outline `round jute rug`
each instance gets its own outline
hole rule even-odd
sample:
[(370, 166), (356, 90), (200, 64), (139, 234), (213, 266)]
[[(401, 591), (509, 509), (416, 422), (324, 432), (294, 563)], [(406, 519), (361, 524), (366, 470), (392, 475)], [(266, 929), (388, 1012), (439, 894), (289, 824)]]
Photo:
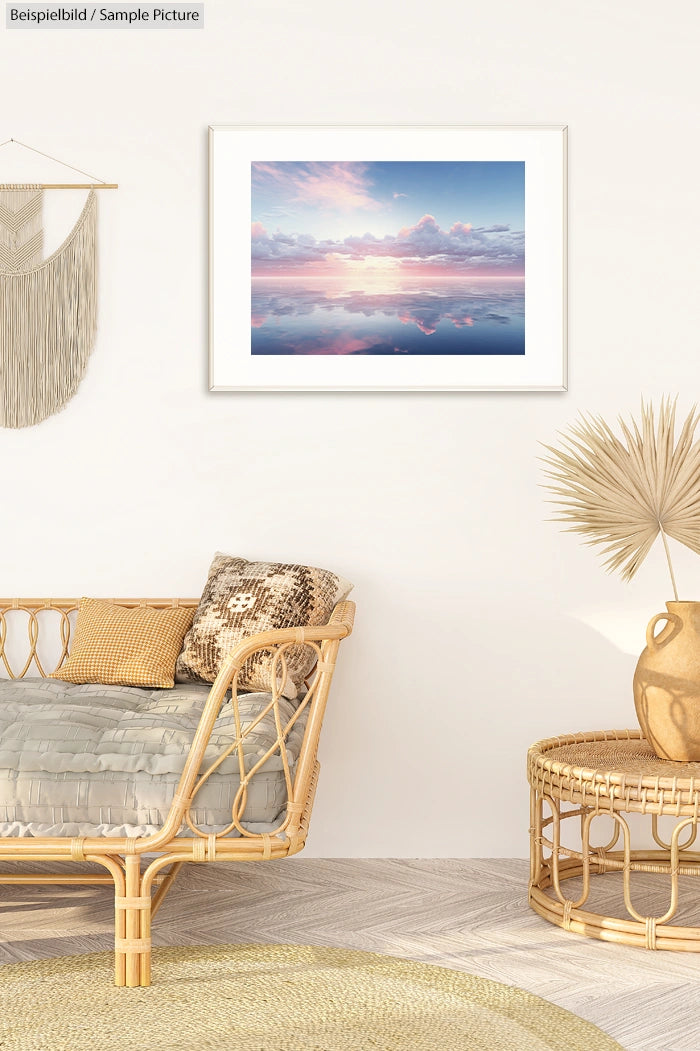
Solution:
[(6, 1051), (210, 1051), (456, 1051), (621, 1051), (618, 1044), (590, 1023), (527, 992), (457, 971), (377, 954), (320, 947), (285, 945), (222, 945), (157, 949), (154, 953), (152, 987), (134, 989), (116, 988), (112, 982), (112, 953), (100, 953), (0, 966), (0, 1047)]

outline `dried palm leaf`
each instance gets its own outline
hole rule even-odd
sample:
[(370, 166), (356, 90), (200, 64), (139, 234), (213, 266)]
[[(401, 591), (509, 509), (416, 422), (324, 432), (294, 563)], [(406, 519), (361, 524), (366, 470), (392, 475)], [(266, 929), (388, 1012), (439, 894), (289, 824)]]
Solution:
[(546, 466), (547, 488), (555, 497), (551, 502), (561, 507), (553, 520), (567, 524), (566, 530), (582, 534), (589, 545), (602, 545), (607, 571), (620, 571), (624, 581), (632, 580), (660, 533), (663, 541), (676, 600), (678, 596), (667, 538), (672, 537), (700, 555), (700, 440), (693, 441), (700, 416), (694, 406), (675, 441), (676, 400), (663, 399), (656, 427), (653, 406), (642, 403), (640, 424), (632, 419), (629, 426), (620, 418), (621, 438), (599, 417), (583, 416), (562, 435), (563, 442), (560, 448), (545, 445), (549, 455), (542, 458)]

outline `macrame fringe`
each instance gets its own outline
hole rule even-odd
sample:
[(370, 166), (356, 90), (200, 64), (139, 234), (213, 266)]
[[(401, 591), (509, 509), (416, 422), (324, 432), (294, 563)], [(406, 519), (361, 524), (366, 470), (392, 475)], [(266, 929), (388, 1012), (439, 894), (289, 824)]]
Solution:
[(74, 395), (83, 377), (96, 335), (97, 309), (96, 194), (91, 191), (76, 226), (61, 247), (46, 260), (24, 272), (9, 273), (0, 271), (0, 427), (19, 428), (35, 425), (61, 409)]

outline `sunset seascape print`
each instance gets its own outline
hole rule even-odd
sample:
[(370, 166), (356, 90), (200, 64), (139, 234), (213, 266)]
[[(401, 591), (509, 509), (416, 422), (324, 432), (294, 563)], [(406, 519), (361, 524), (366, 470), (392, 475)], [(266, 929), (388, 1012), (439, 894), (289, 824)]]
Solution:
[(525, 354), (525, 164), (521, 161), (251, 162), (251, 354), (258, 355), (519, 355)]

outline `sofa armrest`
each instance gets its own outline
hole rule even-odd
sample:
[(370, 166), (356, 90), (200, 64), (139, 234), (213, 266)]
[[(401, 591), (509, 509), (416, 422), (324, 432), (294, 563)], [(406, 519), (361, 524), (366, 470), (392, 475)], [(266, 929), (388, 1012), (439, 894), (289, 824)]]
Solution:
[[(233, 813), (231, 827), (218, 835), (225, 836), (235, 829), (240, 835), (255, 838), (256, 834), (243, 829), (239, 820), (245, 805), (248, 782), (274, 751), (281, 755), (287, 784), (288, 799), (286, 819), (279, 829), (291, 840), (294, 850), (301, 849), (298, 836), (306, 824), (317, 773), (316, 756), (322, 723), (339, 643), (353, 631), (355, 608), (354, 602), (345, 601), (338, 604), (327, 624), (276, 629), (256, 634), (238, 644), (224, 660), (207, 698), (166, 823), (157, 835), (142, 841), (154, 849), (154, 839), (163, 843), (175, 836), (184, 820), (195, 834), (203, 836), (188, 816), (194, 798), (209, 776), (230, 755), (238, 755), (242, 788), (237, 799), (239, 814)], [(250, 656), (260, 650), (271, 652), (282, 662), (287, 648), (300, 645), (313, 647), (317, 657), (314, 680), (293, 718), (285, 726), (279, 710), (280, 691), (276, 681), (270, 683), (271, 701), (263, 714), (273, 712), (277, 728), (277, 740), (273, 748), (249, 770), (243, 760), (243, 741), (263, 716), (244, 729), (240, 725), (236, 695), (236, 686), (239, 673)], [(230, 688), (236, 726), (236, 740), (205, 771), (201, 769), (212, 732)], [(309, 710), (301, 748), (293, 779), (289, 769), (284, 745), (287, 735), (304, 708)], [(276, 664), (274, 659), (271, 664), (274, 681)]]

